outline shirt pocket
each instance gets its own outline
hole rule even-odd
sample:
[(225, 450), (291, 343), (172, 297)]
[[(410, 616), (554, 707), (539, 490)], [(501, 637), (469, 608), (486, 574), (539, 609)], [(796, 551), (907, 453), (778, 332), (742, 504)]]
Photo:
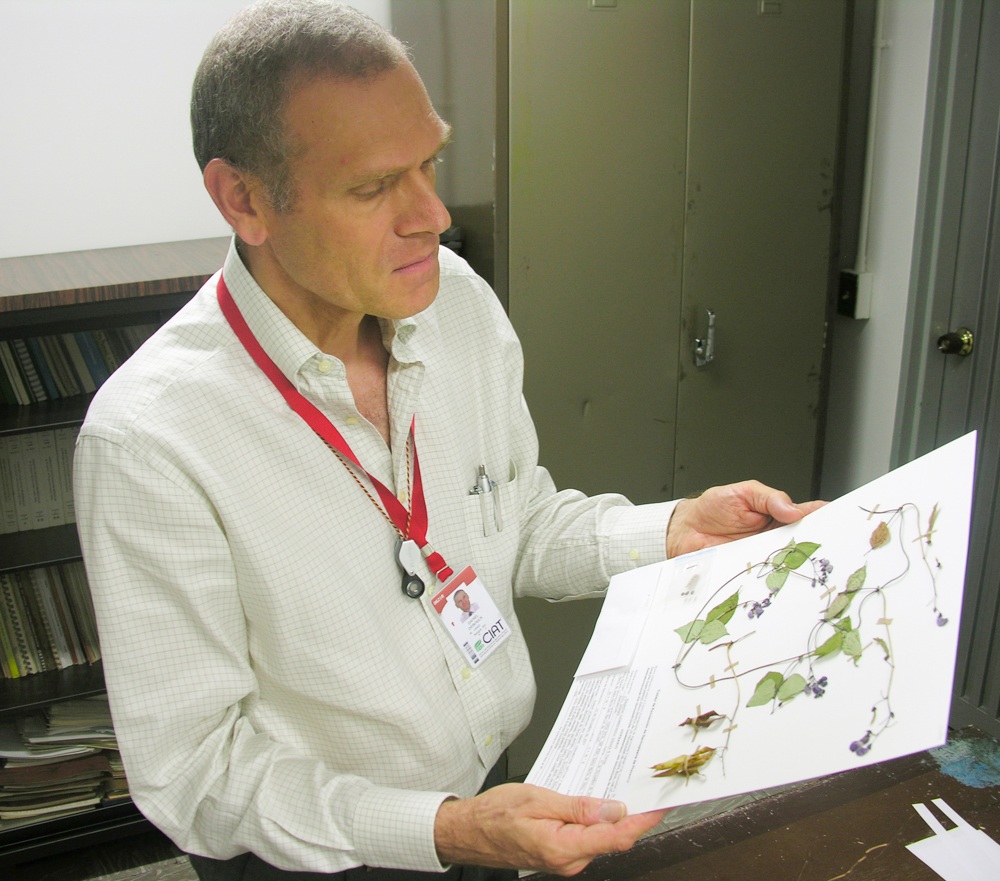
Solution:
[(519, 539), (518, 489), (518, 476), (513, 462), (509, 462), (501, 477), (497, 476), (498, 472), (487, 472), (491, 480), (491, 490), (487, 492), (469, 493), (462, 504), (467, 534), (474, 556), (474, 568), (486, 577), (488, 572), (493, 578), (485, 581), (488, 586), (495, 577), (510, 583)]

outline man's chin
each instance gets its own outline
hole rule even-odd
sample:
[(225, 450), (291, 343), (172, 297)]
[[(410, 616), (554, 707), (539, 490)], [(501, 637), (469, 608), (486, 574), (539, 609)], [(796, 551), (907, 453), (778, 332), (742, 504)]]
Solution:
[(425, 281), (415, 288), (411, 287), (407, 290), (400, 293), (399, 298), (393, 298), (393, 303), (398, 305), (397, 314), (386, 316), (395, 319), (401, 319), (415, 316), (430, 307), (436, 298), (439, 290), (439, 275), (436, 271), (432, 278)]

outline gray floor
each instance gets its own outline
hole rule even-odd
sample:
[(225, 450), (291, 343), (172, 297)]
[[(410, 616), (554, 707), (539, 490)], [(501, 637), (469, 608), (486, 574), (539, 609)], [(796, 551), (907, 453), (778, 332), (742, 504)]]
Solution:
[(156, 831), (148, 831), (91, 847), (74, 850), (16, 865), (9, 873), (0, 867), (0, 876), (17, 881), (133, 881), (137, 879), (165, 879), (169, 881), (198, 881), (188, 861), (170, 841)]
[(145, 866), (124, 870), (110, 874), (98, 876), (94, 881), (153, 881), (197, 881), (197, 877), (187, 857), (177, 857)]

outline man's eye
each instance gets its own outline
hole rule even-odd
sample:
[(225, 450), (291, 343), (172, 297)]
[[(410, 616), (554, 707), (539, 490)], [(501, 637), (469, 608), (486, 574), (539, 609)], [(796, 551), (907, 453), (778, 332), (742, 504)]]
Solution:
[(381, 179), (353, 190), (354, 195), (358, 198), (363, 200), (372, 199), (386, 191), (389, 185), (388, 179)]

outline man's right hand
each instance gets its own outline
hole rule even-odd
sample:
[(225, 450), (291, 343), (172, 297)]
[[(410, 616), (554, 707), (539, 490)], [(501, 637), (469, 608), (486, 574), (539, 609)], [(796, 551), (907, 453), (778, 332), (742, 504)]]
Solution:
[(641, 835), (655, 827), (662, 820), (666, 810), (628, 816), (622, 802), (580, 796), (572, 797), (530, 785), (513, 783), (495, 787), (473, 798), (448, 800), (440, 806), (435, 823), (435, 839), (441, 863), (515, 868), (568, 876), (579, 873), (598, 855), (629, 850)]

